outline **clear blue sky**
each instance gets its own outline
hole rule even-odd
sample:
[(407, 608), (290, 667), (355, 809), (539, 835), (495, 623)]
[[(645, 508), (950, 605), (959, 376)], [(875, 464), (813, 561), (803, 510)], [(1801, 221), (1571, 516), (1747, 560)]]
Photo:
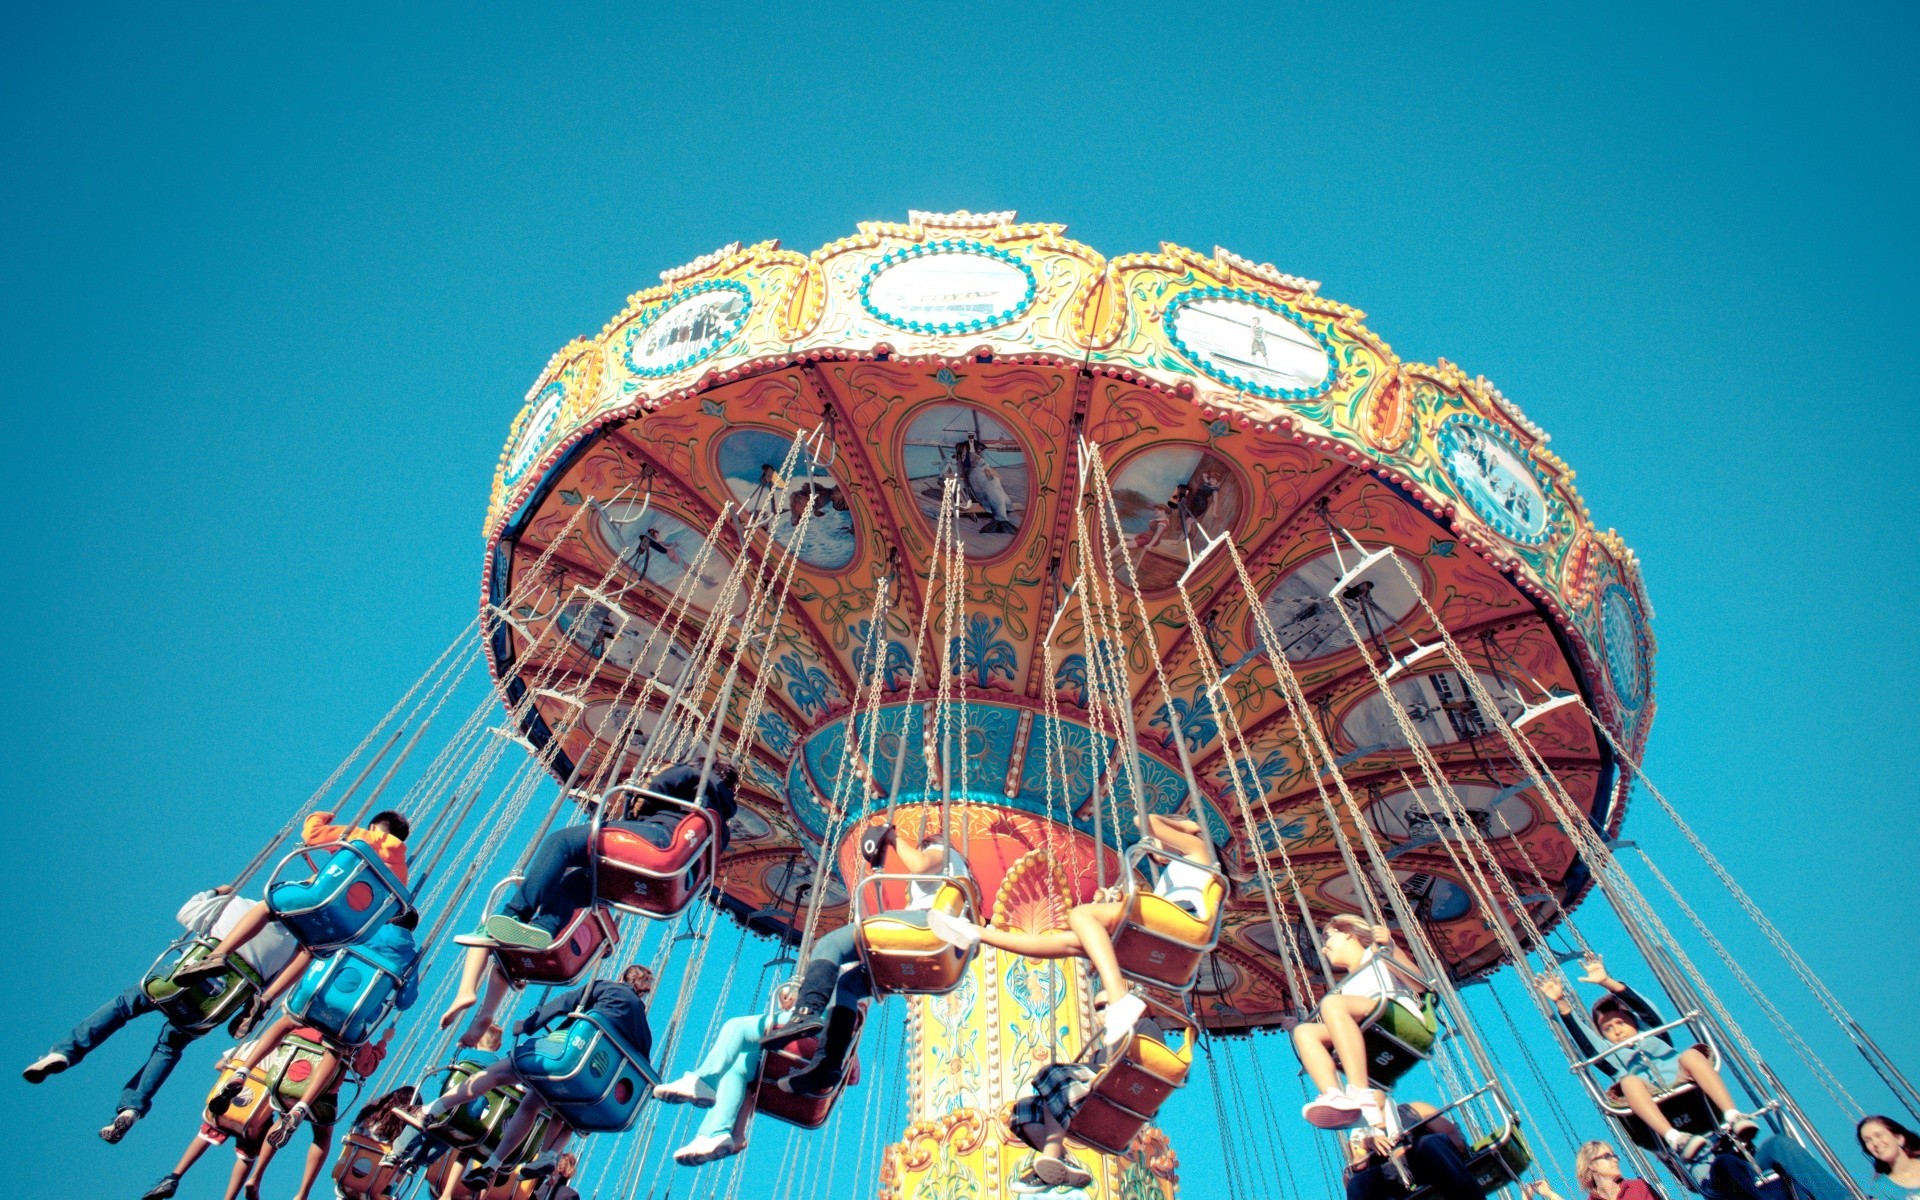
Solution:
[[(129, 1032), (82, 1070), (31, 1091), (10, 1073), (146, 965), (180, 899), (248, 856), (474, 610), (487, 484), (509, 421), (548, 354), (669, 268), (731, 240), (776, 236), (803, 250), (909, 208), (1019, 209), (1114, 254), (1174, 240), (1272, 262), (1359, 306), (1405, 359), (1447, 357), (1492, 378), (1555, 436), (1600, 524), (1619, 527), (1644, 560), (1660, 647), (1652, 769), (1857, 1013), (1899, 1050), (1911, 1045), (1919, 808), (1908, 755), (1916, 730), (1913, 507), (1916, 122), (1912, 7), (1830, 5), (1554, 6), (1115, 5), (1085, 16), (1020, 6), (13, 6), (0, 47), (0, 347), (7, 373), (4, 487), (12, 618), (4, 719), (5, 887), (16, 945), (0, 1107), (16, 1137), (10, 1195), (137, 1195), (177, 1153), (208, 1075), (203, 1043), (147, 1123), (115, 1149), (93, 1137), (152, 1031)], [(1209, 1096), (1196, 1086), (1170, 1115), (1192, 1195), (1218, 1193)], [(1666, 848), (1652, 805), (1638, 806), (1629, 830)], [(1764, 962), (1794, 1015), (1814, 1016)], [(188, 1188), (208, 1195), (224, 1158)]]

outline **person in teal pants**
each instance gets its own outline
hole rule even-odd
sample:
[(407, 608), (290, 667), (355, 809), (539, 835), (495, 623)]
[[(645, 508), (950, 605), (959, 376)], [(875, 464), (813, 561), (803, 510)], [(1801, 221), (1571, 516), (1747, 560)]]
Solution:
[[(653, 1097), (666, 1103), (687, 1103), (709, 1109), (691, 1141), (673, 1153), (676, 1162), (690, 1167), (728, 1157), (745, 1149), (744, 1139), (737, 1141), (732, 1135), (758, 1067), (762, 1050), (761, 1039), (776, 1022), (786, 1020), (796, 999), (797, 987), (789, 982), (779, 989), (779, 1011), (734, 1016), (723, 1022), (713, 1043), (695, 1070), (654, 1088)], [(850, 991), (844, 975), (832, 1002), (851, 1010), (862, 1002), (863, 990)]]

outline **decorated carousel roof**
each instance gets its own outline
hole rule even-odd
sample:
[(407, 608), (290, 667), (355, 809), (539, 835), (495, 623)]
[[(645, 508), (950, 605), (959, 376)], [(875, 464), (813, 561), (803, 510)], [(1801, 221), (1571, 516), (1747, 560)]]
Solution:
[[(1653, 717), (1651, 612), (1633, 555), (1613, 532), (1598, 532), (1545, 435), (1492, 385), (1449, 364), (1403, 364), (1351, 307), (1319, 296), (1317, 284), (1217, 249), (1210, 257), (1176, 246), (1109, 259), (1050, 224), (1017, 223), (1013, 214), (912, 214), (802, 255), (771, 242), (722, 248), (637, 293), (599, 334), (566, 345), (538, 378), (511, 430), (487, 513), (486, 603), (536, 583), (536, 598), (491, 623), (496, 673), (511, 698), (536, 690), (526, 730), (537, 746), (560, 730), (556, 772), (598, 752), (632, 707), (604, 667), (630, 665), (680, 595), (698, 621), (713, 620), (721, 580), (746, 543), (727, 523), (705, 561), (699, 555), (724, 506), (770, 502), (788, 547), (812, 504), (778, 629), (747, 671), (763, 689), (723, 881), (730, 908), (789, 926), (817, 862), (864, 653), (884, 643), (885, 759), (918, 739), (919, 706), (903, 702), (945, 472), (957, 461), (994, 468), (958, 520), (968, 573), (962, 642), (972, 804), (1090, 825), (1093, 782), (1070, 768), (1106, 737), (1089, 723), (1087, 640), (1077, 609), (1062, 604), (1077, 488), (1076, 438), (1098, 446), (1173, 694), (1163, 695), (1141, 657), (1128, 671), (1147, 808), (1171, 809), (1186, 795), (1172, 729), (1184, 735), (1239, 887), (1199, 1007), (1216, 1027), (1272, 1024), (1284, 1009), (1275, 941), (1249, 851), (1284, 846), (1315, 914), (1353, 910), (1356, 896), (1254, 626), (1262, 605), (1353, 790), (1445, 957), (1463, 974), (1491, 966), (1499, 956), (1422, 801), (1410, 751), (1328, 592), (1360, 545), (1392, 547), (1508, 719), (1556, 694), (1574, 693), (1637, 755)], [(1585, 890), (1572, 845), (1446, 659), (1429, 658), (1390, 685), (1540, 922), (1548, 926)], [(1621, 818), (1619, 774), (1579, 704), (1546, 711), (1526, 732), (1577, 805), (1609, 831)], [(1248, 822), (1232, 801), (1230, 766), (1196, 660), (1199, 639), (1232, 671), (1225, 687), (1274, 817)], [(1398, 647), (1434, 642), (1439, 631), (1404, 577), (1379, 575), (1360, 608), (1369, 640)], [(1228, 529), (1257, 585), (1251, 595), (1223, 556), (1202, 562), (1187, 581), (1199, 627), (1187, 619), (1176, 585), (1189, 559), (1168, 501), (1202, 496), (1210, 529)], [(553, 623), (569, 646), (540, 680), (525, 677), (519, 653)], [(1055, 797), (1037, 731), (1051, 691), (1065, 732)], [(618, 577), (631, 619), (614, 623), (581, 586)], [(867, 627), (877, 580), (902, 561), (883, 638)], [(797, 435), (831, 448), (780, 476)], [(1041, 643), (1058, 611), (1050, 675)], [(844, 919), (831, 883), (824, 920)]]

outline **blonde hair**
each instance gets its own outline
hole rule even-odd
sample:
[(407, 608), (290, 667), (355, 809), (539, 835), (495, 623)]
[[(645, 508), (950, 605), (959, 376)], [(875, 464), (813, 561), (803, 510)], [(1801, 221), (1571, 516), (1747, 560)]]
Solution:
[(1323, 932), (1327, 933), (1340, 932), (1356, 938), (1364, 943), (1371, 941), (1373, 934), (1373, 927), (1362, 917), (1352, 914), (1338, 914), (1328, 919), (1323, 926)]
[(1613, 1154), (1613, 1149), (1609, 1143), (1597, 1140), (1591, 1140), (1581, 1144), (1577, 1151), (1574, 1166), (1576, 1179), (1584, 1191), (1591, 1195), (1596, 1191), (1596, 1175), (1593, 1168), (1596, 1156), (1602, 1153)]

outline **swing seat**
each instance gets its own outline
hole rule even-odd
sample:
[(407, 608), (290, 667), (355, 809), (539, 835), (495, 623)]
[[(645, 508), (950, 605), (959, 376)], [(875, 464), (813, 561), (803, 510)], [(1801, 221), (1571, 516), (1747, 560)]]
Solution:
[[(843, 1090), (860, 1082), (860, 1069), (857, 1050), (850, 1052), (840, 1084), (827, 1095), (815, 1097), (789, 1094), (775, 1086), (777, 1080), (802, 1068), (818, 1050), (818, 1039), (810, 1035), (764, 1048), (752, 1095), (752, 1106), (757, 1111), (781, 1121), (807, 1129), (824, 1126)], [(854, 1031), (854, 1042), (857, 1046), (865, 1014), (862, 1009)]]
[(382, 1162), (392, 1146), (360, 1133), (348, 1133), (331, 1176), (341, 1194), (361, 1200), (388, 1200), (398, 1172), (396, 1166)]
[[(276, 865), (266, 890), (266, 901), (272, 914), (304, 948), (321, 955), (361, 940), (367, 933), (411, 908), (411, 894), (365, 842), (340, 842), (298, 849)], [(305, 863), (311, 874), (303, 878), (295, 874), (284, 874), (297, 859)]]
[[(278, 1111), (284, 1112), (308, 1098), (309, 1086), (326, 1048), (322, 1043), (302, 1037), (288, 1036), (266, 1061), (271, 1069), (268, 1076), (270, 1085), (269, 1103)], [(330, 1094), (311, 1100), (309, 1113), (316, 1125), (332, 1125), (338, 1116), (338, 1093), (329, 1089)], [(344, 1073), (345, 1066), (343, 1062), (336, 1070)]]
[[(479, 1155), (489, 1155), (498, 1147), (503, 1130), (525, 1098), (526, 1089), (520, 1084), (506, 1084), (495, 1088), (466, 1105), (421, 1126), (423, 1134), (457, 1150), (472, 1150)], [(433, 1093), (438, 1096), (464, 1083), (485, 1068), (488, 1063), (463, 1059), (435, 1073), (445, 1079)], [(520, 1146), (503, 1158), (510, 1163), (522, 1161), (527, 1147), (540, 1145), (552, 1121), (551, 1111), (542, 1111)]]
[[(227, 969), (218, 976), (196, 980), (184, 986), (174, 983), (173, 976), (180, 968), (208, 957), (219, 943), (212, 935), (200, 935), (168, 949), (154, 965), (142, 986), (145, 993), (175, 1027), (187, 1032), (204, 1033), (234, 1017), (266, 985), (253, 966), (238, 955), (229, 956)], [(178, 949), (178, 958), (168, 959)]]
[(328, 1040), (347, 1049), (365, 1043), (375, 1029), (392, 1011), (404, 981), (392, 968), (351, 945), (320, 961), (319, 970), (309, 969), (285, 1003), (286, 1012), (299, 1023), (319, 1030)]
[[(272, 1102), (274, 1059), (281, 1051), (276, 1053), (245, 1073), (245, 1084), (222, 1114), (203, 1113), (203, 1119), (209, 1124), (243, 1142), (259, 1142), (276, 1116)], [(206, 1098), (210, 1101), (224, 1089), (229, 1081), (239, 1076), (236, 1060), (223, 1057), (216, 1081)]]
[(1125, 913), (1112, 941), (1122, 972), (1135, 981), (1180, 992), (1191, 990), (1205, 956), (1216, 947), (1224, 914), (1225, 885), (1217, 876), (1205, 889), (1202, 906), (1207, 915), (1204, 919), (1152, 892), (1131, 888)]
[(581, 1132), (622, 1132), (632, 1125), (658, 1077), (650, 1063), (622, 1039), (598, 1014), (589, 1011), (572, 1013), (560, 1026), (540, 1038), (518, 1041), (511, 1052), (515, 1071), (570, 1127)]
[[(1719, 1117), (1712, 1104), (1694, 1082), (1683, 1082), (1675, 1087), (1653, 1093), (1653, 1098), (1660, 1111), (1675, 1128), (1686, 1134), (1712, 1137), (1719, 1128)], [(1667, 1152), (1666, 1143), (1635, 1115), (1625, 1100), (1617, 1081), (1601, 1093), (1603, 1107), (1621, 1126), (1631, 1141), (1645, 1149), (1659, 1153)], [(1693, 1047), (1719, 1066), (1716, 1048), (1709, 1043), (1701, 1043)]]
[(1159, 1034), (1137, 1031), (1110, 1056), (1098, 1041), (1090, 1040), (1082, 1060), (1101, 1064), (1085, 1099), (1066, 1122), (1068, 1135), (1104, 1154), (1125, 1155), (1138, 1131), (1156, 1115), (1168, 1097), (1184, 1085), (1190, 1072), (1197, 1028), (1186, 1014), (1150, 997), (1146, 1019), (1158, 1025)]
[(659, 919), (670, 918), (685, 910), (711, 881), (716, 865), (720, 821), (717, 814), (701, 805), (641, 789), (622, 788), (652, 802), (684, 812), (673, 830), (667, 846), (661, 847), (634, 832), (617, 827), (603, 827), (604, 803), (594, 819), (592, 844), (595, 848), (595, 893), (600, 900), (621, 911)]
[(1417, 1064), (1428, 1059), (1438, 1035), (1438, 1016), (1434, 994), (1430, 991), (1424, 996), (1422, 1016), (1416, 1016), (1392, 998), (1383, 998), (1360, 1024), (1367, 1057), (1369, 1082), (1383, 1088), (1389, 1088)]
[(453, 1200), (531, 1200), (538, 1186), (538, 1181), (521, 1179), (516, 1172), (505, 1183), (478, 1190), (467, 1189), (460, 1181), (475, 1160), (456, 1154), (450, 1154), (436, 1161), (428, 1170), (422, 1195), (434, 1197), (448, 1196)]
[[(964, 952), (942, 940), (930, 928), (903, 920), (887, 911), (860, 916), (858, 946), (875, 994), (942, 994), (957, 989), (975, 952)], [(970, 880), (943, 876), (930, 908), (950, 915), (973, 919), (978, 910), (977, 891)], [(878, 908), (882, 887), (886, 881), (905, 879), (920, 881), (925, 877), (875, 874), (863, 882), (859, 894)]]
[[(1483, 1194), (1490, 1195), (1502, 1187), (1519, 1181), (1532, 1163), (1531, 1152), (1515, 1121), (1509, 1119), (1496, 1134), (1476, 1140), (1467, 1153), (1465, 1165)], [(1421, 1186), (1408, 1193), (1406, 1200), (1431, 1200), (1435, 1193), (1431, 1186)]]
[(549, 947), (538, 950), (514, 946), (496, 945), (493, 952), (507, 978), (517, 983), (556, 986), (571, 986), (591, 969), (600, 956), (618, 944), (619, 936), (616, 923), (606, 909), (597, 905), (577, 910)]

